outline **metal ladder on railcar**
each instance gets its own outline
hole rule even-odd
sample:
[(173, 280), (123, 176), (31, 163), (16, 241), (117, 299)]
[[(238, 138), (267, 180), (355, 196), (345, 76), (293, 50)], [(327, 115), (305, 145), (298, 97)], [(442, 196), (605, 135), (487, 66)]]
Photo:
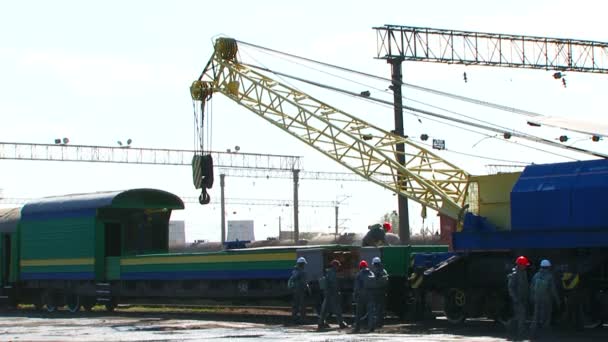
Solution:
[(99, 282), (97, 283), (96, 284), (96, 290), (95, 288), (96, 296), (96, 300), (99, 304), (106, 305), (111, 304), (112, 302), (111, 284), (109, 283), (103, 282)]

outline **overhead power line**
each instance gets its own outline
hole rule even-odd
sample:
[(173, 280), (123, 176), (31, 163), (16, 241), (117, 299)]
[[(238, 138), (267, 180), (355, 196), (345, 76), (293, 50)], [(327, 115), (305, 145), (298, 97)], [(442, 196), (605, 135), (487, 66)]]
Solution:
[[(555, 141), (520, 132), (513, 130), (500, 129), (495, 127), (463, 120), (410, 106), (402, 105), (402, 109), (414, 112), (420, 114), (442, 119), (500, 134), (509, 134), (514, 137), (525, 139), (533, 142), (543, 144), (557, 148), (570, 150), (576, 152), (603, 158), (608, 158), (608, 155), (601, 153), (580, 148), (574, 146), (561, 144)], [(288, 77), (295, 80), (322, 88), (346, 94), (348, 95), (383, 104), (393, 106), (393, 102), (346, 90), (305, 79), (265, 68), (249, 64), (241, 63), (243, 65), (263, 71), (273, 73), (284, 77)]]
[[(401, 81), (401, 85), (407, 87), (426, 92), (451, 98), (465, 102), (514, 113), (524, 115), (530, 117), (536, 117), (543, 116), (545, 115), (509, 106), (494, 103), (451, 93), (409, 83)], [(292, 58), (297, 59), (335, 69), (369, 78), (390, 83), (394, 81), (388, 78), (344, 67), (329, 63), (319, 61), (268, 48), (245, 42), (239, 41), (239, 43), (253, 47), (257, 49), (269, 51), (273, 53), (284, 55)]]

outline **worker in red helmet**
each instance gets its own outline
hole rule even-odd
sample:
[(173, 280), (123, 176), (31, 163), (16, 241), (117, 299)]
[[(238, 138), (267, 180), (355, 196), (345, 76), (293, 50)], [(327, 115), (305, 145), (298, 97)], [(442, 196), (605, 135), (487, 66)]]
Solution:
[(527, 257), (523, 256), (516, 257), (515, 265), (516, 264), (512, 271), (508, 276), (508, 280), (507, 282), (509, 295), (511, 299), (513, 312), (513, 319), (511, 327), (511, 333), (515, 339), (523, 339), (526, 332), (526, 326), (527, 308), (529, 297), (529, 287), (527, 270), (530, 263)]
[(379, 224), (379, 223), (368, 226), (368, 230), (369, 230), (362, 240), (362, 247), (371, 246), (388, 245), (386, 238), (386, 234), (391, 228), (389, 223), (385, 222), (384, 224)]
[(330, 267), (325, 270), (325, 275), (318, 281), (324, 297), (319, 315), (318, 330), (322, 330), (330, 327), (326, 320), (329, 313), (333, 313), (335, 316), (340, 329), (346, 328), (347, 324), (343, 321), (341, 307), (341, 294), (339, 290), (337, 274), (341, 266), (340, 260), (335, 259), (330, 262)]
[(374, 331), (375, 321), (374, 323), (375, 313), (375, 309), (373, 301), (371, 297), (371, 289), (375, 284), (375, 280), (374, 273), (369, 268), (367, 261), (361, 260), (359, 264), (359, 271), (355, 279), (353, 294), (353, 298), (356, 305), (356, 312), (353, 324), (353, 333), (359, 333), (362, 319), (367, 316), (367, 320), (368, 328), (370, 332)]
[(390, 223), (388, 222), (384, 222), (383, 224), (383, 228), (386, 233), (388, 233), (392, 231), (392, 227)]

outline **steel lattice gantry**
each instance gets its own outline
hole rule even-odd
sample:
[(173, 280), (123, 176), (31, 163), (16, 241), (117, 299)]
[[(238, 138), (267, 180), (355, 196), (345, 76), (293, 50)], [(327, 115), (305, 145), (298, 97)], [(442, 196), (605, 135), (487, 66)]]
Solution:
[[(119, 147), (83, 145), (43, 144), (0, 142), (0, 159), (31, 160), (58, 161), (85, 162), (120, 163), (166, 165), (190, 165), (194, 154), (192, 150)], [(291, 171), (302, 168), (300, 157), (296, 156), (245, 153), (217, 152), (209, 152), (212, 156), (216, 167), (223, 168), (254, 169)]]
[(539, 37), (507, 34), (502, 34), (390, 25), (386, 25), (382, 27), (375, 27), (377, 35), (377, 58), (390, 60), (395, 59), (473, 65), (480, 65), (583, 72), (602, 73), (608, 73), (608, 43), (583, 40)]
[[(194, 151), (173, 149), (133, 148), (85, 145), (66, 145), (0, 142), (0, 159), (13, 160), (28, 160), (51, 161), (86, 162), (130, 164), (172, 165), (190, 166)], [(303, 180), (352, 181), (366, 182), (364, 178), (352, 172), (340, 172), (308, 171), (300, 170), (302, 166), (301, 157), (297, 156), (232, 152), (211, 152), (214, 159), (214, 166), (219, 169), (219, 173), (232, 177), (271, 178), (293, 179), (293, 170), (299, 170), (299, 178)]]

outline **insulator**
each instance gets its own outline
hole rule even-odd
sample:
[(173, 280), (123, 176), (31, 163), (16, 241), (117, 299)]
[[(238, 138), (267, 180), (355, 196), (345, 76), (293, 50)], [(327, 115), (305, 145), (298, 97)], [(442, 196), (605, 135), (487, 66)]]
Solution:
[(601, 140), (601, 137), (597, 135), (593, 135), (592, 137), (592, 141), (595, 142), (597, 142)]
[(429, 137), (427, 134), (421, 134), (420, 139), (423, 141), (427, 141)]
[(504, 139), (510, 139), (512, 137), (511, 133), (507, 132), (506, 131), (503, 135)]
[(215, 51), (221, 59), (226, 60), (235, 60), (237, 53), (238, 49), (236, 40), (231, 38), (217, 38), (215, 46)]
[(567, 142), (569, 140), (568, 136), (564, 135), (563, 135), (559, 137), (559, 141), (563, 143), (563, 142)]

